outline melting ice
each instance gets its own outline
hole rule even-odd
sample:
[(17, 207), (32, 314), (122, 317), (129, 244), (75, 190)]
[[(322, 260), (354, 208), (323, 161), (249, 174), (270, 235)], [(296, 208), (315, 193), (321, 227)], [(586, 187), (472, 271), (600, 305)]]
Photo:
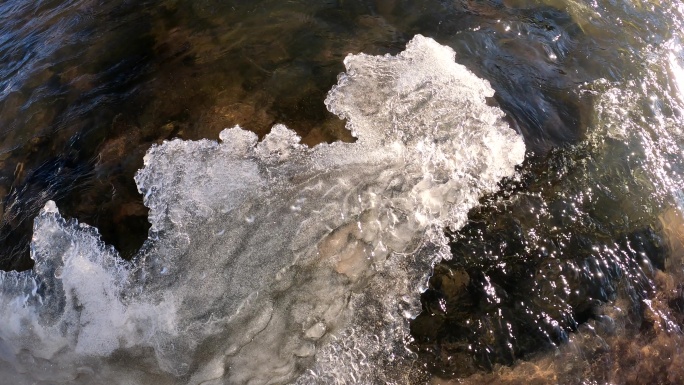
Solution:
[(219, 142), (174, 140), (150, 149), (135, 180), (149, 210), (152, 227), (147, 241), (132, 263), (121, 260), (114, 249), (103, 244), (95, 228), (62, 218), (54, 204), (49, 202), (35, 220), (31, 254), (36, 263), (33, 271), (0, 274), (0, 377), (12, 384), (138, 384), (311, 383), (408, 382), (423, 375), (410, 369), (408, 321), (419, 309), (419, 295), (434, 262), (447, 256), (442, 231), (445, 227), (460, 228), (481, 195), (496, 190), (498, 180), (514, 174), (514, 166), (524, 160), (523, 140), (503, 122), (503, 112), (484, 101), (494, 93), (489, 84), (454, 62), (454, 51), (417, 35), (398, 56), (349, 55), (345, 60), (346, 71), (324, 101), (330, 111), (347, 120), (347, 126), (358, 139), (355, 143), (320, 144), (312, 149), (302, 145), (294, 132), (279, 124), (260, 143), (254, 134), (237, 127), (222, 131)]

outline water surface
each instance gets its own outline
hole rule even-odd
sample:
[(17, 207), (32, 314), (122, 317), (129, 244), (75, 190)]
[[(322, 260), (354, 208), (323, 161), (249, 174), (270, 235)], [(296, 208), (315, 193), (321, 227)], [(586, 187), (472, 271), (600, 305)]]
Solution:
[(300, 135), (304, 144), (354, 140), (339, 119), (327, 111), (323, 101), (344, 68), (343, 61), (348, 53), (397, 54), (416, 33), (428, 36), (456, 50), (456, 61), (490, 83), (495, 92), (489, 103), (504, 110), (509, 125), (524, 137), (528, 155), (517, 176), (501, 183), (501, 191), (484, 197), (464, 228), (448, 232), (451, 260), (438, 265), (421, 300), (423, 311), (411, 324), (413, 339), (406, 346), (415, 353), (416, 365), (446, 381), (457, 379), (474, 382), (515, 383), (530, 377), (544, 383), (680, 383), (681, 280), (683, 109), (682, 5), (678, 2), (472, 1), (206, 1), (85, 2), (4, 2), (0, 7), (0, 117), (1, 143), (0, 192), (4, 198), (0, 234), (3, 269), (25, 270), (33, 265), (28, 253), (34, 218), (49, 199), (55, 200), (63, 215), (97, 227), (105, 240), (130, 260), (148, 235), (148, 212), (132, 178), (150, 145), (166, 139), (216, 139), (222, 129), (238, 124), (263, 137), (275, 123), (283, 123)]

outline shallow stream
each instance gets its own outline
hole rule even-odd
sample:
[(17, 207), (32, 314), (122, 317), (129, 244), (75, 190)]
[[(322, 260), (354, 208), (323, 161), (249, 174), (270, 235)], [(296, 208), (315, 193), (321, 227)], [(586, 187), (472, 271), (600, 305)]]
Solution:
[(502, 1), (390, 0), (200, 1), (8, 1), (0, 3), (0, 268), (0, 374), (13, 384), (155, 383), (160, 384), (267, 383), (679, 384), (684, 382), (684, 51), (684, 6), (681, 2), (516, 0)]

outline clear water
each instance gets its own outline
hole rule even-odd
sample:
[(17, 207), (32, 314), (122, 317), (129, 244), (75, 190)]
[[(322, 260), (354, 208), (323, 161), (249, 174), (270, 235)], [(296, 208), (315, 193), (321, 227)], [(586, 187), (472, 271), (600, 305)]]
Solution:
[[(0, 5), (0, 111), (3, 268), (23, 270), (34, 264), (27, 254), (33, 236), (33, 257), (65, 261), (66, 273), (51, 263), (35, 265), (38, 273), (59, 278), (35, 282), (29, 273), (3, 275), (3, 303), (23, 309), (0, 332), (1, 370), (14, 382), (93, 383), (97, 378), (189, 384), (216, 378), (217, 383), (272, 382), (308, 382), (503, 383), (681, 383), (682, 268), (683, 242), (684, 56), (681, 31), (684, 10), (680, 3), (531, 1), (479, 2), (377, 0), (373, 1), (217, 2), (6, 2)], [(453, 180), (440, 162), (421, 170), (381, 162), (396, 149), (353, 150), (345, 145), (295, 151), (293, 157), (256, 167), (274, 178), (295, 178), (267, 188), (248, 178), (255, 170), (212, 165), (212, 142), (171, 142), (149, 153), (136, 185), (133, 178), (150, 146), (164, 139), (217, 139), (222, 129), (238, 124), (262, 137), (277, 123), (284, 123), (308, 144), (355, 140), (323, 103), (349, 53), (398, 54), (418, 32), (456, 50), (456, 61), (490, 83), (495, 93), (487, 102), (503, 110), (507, 124), (523, 136), (528, 155), (516, 174), (472, 206), (484, 190), (411, 195), (400, 211), (419, 220), (405, 230), (380, 220), (380, 235), (365, 238), (348, 224), (370, 225), (383, 216), (363, 210), (391, 200), (394, 211), (412, 182), (406, 180), (387, 190), (378, 167), (436, 181)], [(420, 133), (438, 145), (418, 153), (454, 157), (472, 169), (459, 172), (484, 177), (486, 168), (503, 164), (485, 155), (468, 157), (476, 138)], [(295, 194), (318, 196), (321, 186), (336, 187), (328, 203), (349, 215), (346, 219), (326, 219), (331, 210), (300, 202)], [(64, 215), (99, 228), (105, 242), (116, 246), (120, 255), (95, 242), (90, 228), (62, 222), (52, 208), (38, 215), (50, 198)], [(365, 82), (355, 100), (382, 105), (379, 112), (396, 109), (379, 87)], [(472, 111), (469, 103), (489, 93), (454, 90), (448, 111)], [(266, 153), (286, 154), (292, 135), (280, 130), (262, 145)], [(296, 272), (289, 284), (263, 292), (284, 265)], [(415, 143), (405, 127), (389, 125), (394, 138), (411, 148)], [(305, 257), (316, 251), (338, 262), (327, 269)], [(301, 304), (341, 307), (337, 317)], [(376, 252), (384, 237), (395, 239), (388, 255)], [(455, 127), (476, 127), (472, 117), (451, 119)], [(257, 221), (265, 233), (246, 231), (243, 219)], [(278, 359), (263, 353), (263, 346), (283, 346)], [(260, 222), (249, 210), (273, 217), (278, 226)], [(428, 284), (421, 285), (433, 262), (442, 258)], [(235, 340), (237, 335), (259, 336), (253, 345)], [(27, 334), (29, 320), (48, 334)], [(358, 256), (368, 254), (384, 262), (361, 263)], [(273, 250), (287, 250), (288, 257), (274, 262)], [(231, 353), (229, 346), (250, 346), (243, 355)], [(458, 147), (441, 147), (447, 139), (461, 138)], [(171, 179), (164, 187), (150, 188), (165, 175)], [(150, 207), (150, 241), (136, 254), (147, 234)], [(261, 243), (272, 251), (244, 251)], [(101, 277), (102, 287), (95, 287), (89, 275)], [(67, 282), (74, 296), (61, 295)], [(60, 235), (77, 241), (75, 250)], [(48, 369), (59, 361), (64, 372)], [(233, 132), (221, 136), (240, 142)]]

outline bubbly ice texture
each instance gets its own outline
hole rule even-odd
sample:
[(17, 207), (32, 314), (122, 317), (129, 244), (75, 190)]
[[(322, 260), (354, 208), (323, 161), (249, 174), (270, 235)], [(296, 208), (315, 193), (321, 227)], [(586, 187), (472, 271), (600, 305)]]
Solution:
[(523, 139), (503, 122), (503, 113), (485, 101), (494, 94), (489, 84), (454, 62), (454, 51), (418, 34), (398, 56), (349, 55), (345, 60), (346, 71), (324, 101), (330, 110), (345, 120), (358, 141), (304, 147), (295, 133), (279, 124), (260, 143), (254, 134), (237, 127), (222, 131), (219, 141), (169, 141), (150, 149), (136, 178), (152, 223), (148, 240), (132, 262), (121, 261), (114, 249), (103, 244), (96, 229), (61, 217), (54, 203), (49, 202), (35, 220), (31, 254), (36, 263), (33, 271), (0, 273), (0, 377), (12, 384), (110, 384), (153, 383), (158, 384), (335, 383), (410, 382), (424, 374), (411, 367), (411, 355), (404, 346), (409, 339), (408, 320), (419, 311), (419, 297), (434, 262), (447, 256), (444, 227), (460, 228), (482, 195), (495, 190), (501, 178), (514, 175), (514, 166), (524, 159)]

